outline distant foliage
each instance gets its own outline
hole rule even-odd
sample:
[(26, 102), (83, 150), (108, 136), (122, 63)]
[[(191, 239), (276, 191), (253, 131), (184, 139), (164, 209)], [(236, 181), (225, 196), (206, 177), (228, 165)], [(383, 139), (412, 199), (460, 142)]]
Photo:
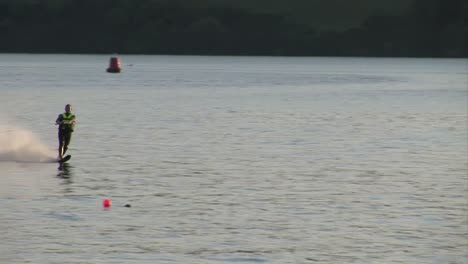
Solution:
[[(330, 5), (323, 5), (323, 13), (320, 9), (320, 0), (304, 0), (289, 1), (293, 7), (281, 12), (285, 7), (280, 0), (272, 0), (262, 8), (257, 4), (263, 1), (227, 0), (0, 0), (0, 52), (69, 53), (175, 54), (226, 55), (281, 55), (304, 56), (404, 56), (427, 57), (467, 57), (467, 46), (465, 37), (468, 33), (468, 5), (466, 0), (405, 0), (408, 7), (403, 8), (400, 0), (400, 11), (390, 10), (390, 5), (382, 6), (381, 12), (368, 8), (366, 17), (362, 17), (362, 6), (351, 7), (345, 20), (340, 20), (339, 14), (345, 19), (342, 8), (333, 12)], [(312, 7), (315, 14), (322, 14), (320, 18), (307, 20), (305, 15)], [(337, 26), (339, 21), (349, 23), (349, 27)], [(337, 24), (333, 25), (330, 18), (335, 15)], [(333, 0), (334, 4), (346, 3), (341, 0)], [(354, 14), (356, 23), (350, 22)], [(362, 4), (369, 0), (355, 1)]]

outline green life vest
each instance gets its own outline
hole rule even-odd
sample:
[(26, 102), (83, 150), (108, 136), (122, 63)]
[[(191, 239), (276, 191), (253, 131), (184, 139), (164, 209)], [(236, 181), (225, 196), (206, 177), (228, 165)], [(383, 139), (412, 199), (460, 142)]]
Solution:
[(64, 113), (60, 116), (62, 116), (62, 122), (61, 127), (62, 129), (71, 130), (73, 131), (74, 127), (74, 123), (75, 115), (71, 113), (67, 114), (68, 113)]

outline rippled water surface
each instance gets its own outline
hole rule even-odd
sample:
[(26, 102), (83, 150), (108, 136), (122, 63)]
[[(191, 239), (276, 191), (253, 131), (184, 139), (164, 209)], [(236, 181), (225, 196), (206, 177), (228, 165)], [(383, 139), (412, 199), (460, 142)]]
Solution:
[[(0, 263), (345, 263), (468, 263), (467, 60), (434, 59), (320, 58), (122, 56), (123, 74), (105, 74), (109, 57), (90, 55), (4, 55), (0, 60)], [(72, 103), (78, 122), (69, 153), (74, 157), (62, 167), (50, 160), (55, 158), (57, 145), (55, 119), (67, 103)], [(102, 208), (102, 199), (112, 199), (113, 206), (106, 210)]]

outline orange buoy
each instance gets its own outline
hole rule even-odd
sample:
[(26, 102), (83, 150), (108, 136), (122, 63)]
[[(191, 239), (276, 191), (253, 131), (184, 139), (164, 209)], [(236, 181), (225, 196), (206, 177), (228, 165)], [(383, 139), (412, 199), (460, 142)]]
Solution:
[(119, 58), (117, 57), (112, 57), (110, 58), (109, 67), (107, 68), (107, 72), (110, 73), (120, 73), (121, 71), (121, 63)]

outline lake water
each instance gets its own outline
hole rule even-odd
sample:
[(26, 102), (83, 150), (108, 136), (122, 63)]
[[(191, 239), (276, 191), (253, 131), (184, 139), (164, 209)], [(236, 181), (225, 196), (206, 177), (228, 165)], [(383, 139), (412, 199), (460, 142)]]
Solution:
[[(0, 263), (228, 263), (461, 263), (468, 263), (468, 122), (468, 65), (465, 59), (304, 58), (270, 57), (138, 56), (120, 56), (124, 71), (119, 74), (105, 73), (110, 55), (57, 55), (1, 54), (0, 63)], [(66, 103), (72, 103), (78, 121), (69, 151), (73, 157), (63, 168), (51, 161), (57, 156), (57, 129), (54, 122)], [(112, 199), (113, 205), (109, 210), (102, 207), (103, 199)]]

